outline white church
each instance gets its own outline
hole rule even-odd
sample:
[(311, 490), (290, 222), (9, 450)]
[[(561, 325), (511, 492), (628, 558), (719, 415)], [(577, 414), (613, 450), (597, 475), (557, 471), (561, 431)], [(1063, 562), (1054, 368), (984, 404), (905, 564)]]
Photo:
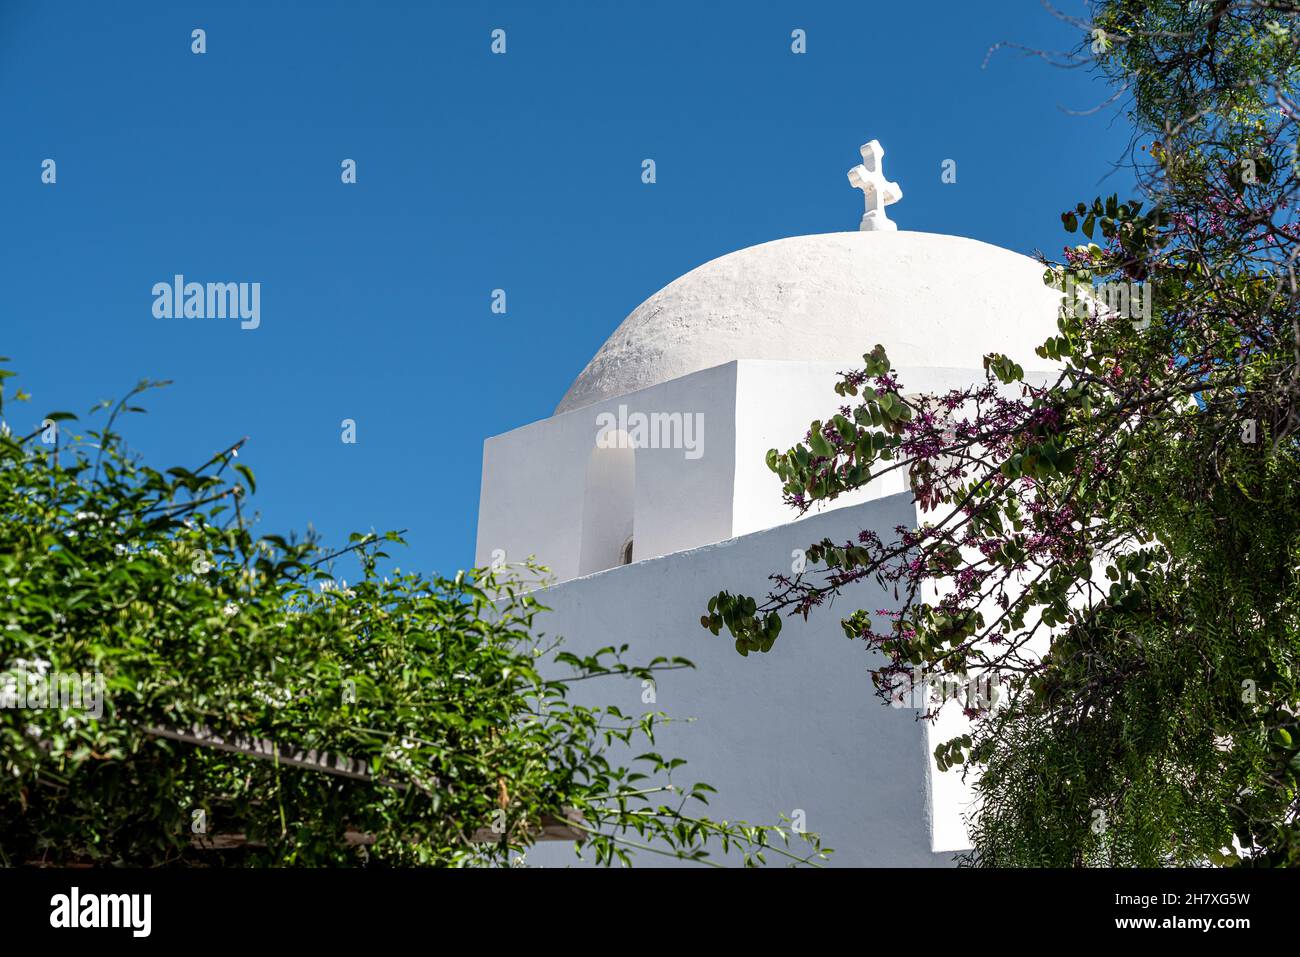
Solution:
[[(862, 366), (862, 354), (883, 343), (908, 393), (938, 392), (983, 381), (982, 356), (991, 350), (1010, 354), (1033, 375), (1034, 348), (1053, 332), (1061, 294), (1043, 285), (1043, 267), (1024, 255), (972, 239), (898, 229), (884, 212), (903, 192), (883, 176), (881, 147), (872, 140), (848, 179), (867, 199), (859, 230), (779, 239), (723, 255), (673, 281), (630, 312), (575, 380), (550, 417), (485, 440), (475, 563), (537, 557), (556, 578), (539, 597), (551, 609), (538, 624), (576, 654), (627, 643), (630, 661), (682, 655), (697, 668), (662, 674), (648, 705), (638, 680), (592, 682), (590, 704), (614, 704), (630, 715), (661, 709), (675, 720), (660, 734), (662, 752), (688, 759), (682, 783), (705, 780), (718, 789), (706, 813), (716, 818), (775, 824), (783, 814), (801, 820), (833, 850), (830, 866), (946, 866), (969, 845), (964, 820), (972, 800), (956, 772), (939, 772), (931, 755), (936, 744), (952, 736), (959, 714), (931, 726), (913, 708), (890, 708), (874, 695), (863, 645), (846, 640), (838, 621), (852, 611), (897, 608), (894, 596), (865, 583), (804, 621), (790, 618), (770, 653), (740, 658), (726, 634), (715, 638), (698, 624), (708, 599), (722, 589), (764, 597), (773, 571), (789, 571), (796, 551), (827, 537), (843, 542), (865, 527), (891, 541), (896, 527), (918, 524), (918, 511), (904, 476), (895, 472), (801, 520), (782, 502), (780, 480), (764, 465), (767, 450), (789, 448), (841, 401), (832, 390), (840, 372)], [(529, 863), (560, 867), (575, 862), (571, 844), (547, 844), (529, 851)]]

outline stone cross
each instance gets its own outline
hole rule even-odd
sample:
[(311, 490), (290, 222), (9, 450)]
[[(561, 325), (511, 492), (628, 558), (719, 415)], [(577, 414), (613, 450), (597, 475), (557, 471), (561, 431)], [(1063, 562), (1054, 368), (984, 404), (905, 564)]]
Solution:
[(901, 201), (902, 192), (897, 183), (886, 180), (883, 173), (882, 164), (884, 151), (878, 140), (873, 140), (859, 148), (864, 162), (848, 172), (848, 179), (852, 186), (864, 190), (865, 211), (859, 227), (861, 231), (896, 230), (898, 226), (886, 216), (885, 206)]

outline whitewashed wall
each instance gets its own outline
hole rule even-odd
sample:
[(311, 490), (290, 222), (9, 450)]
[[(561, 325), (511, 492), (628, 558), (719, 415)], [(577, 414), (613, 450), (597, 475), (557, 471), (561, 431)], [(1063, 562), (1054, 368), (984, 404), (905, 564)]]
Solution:
[[(596, 448), (599, 414), (617, 412), (621, 404), (631, 412), (698, 414), (704, 424), (699, 457), (688, 458), (684, 449), (639, 449), (635, 450), (634, 515), (636, 558), (650, 557), (730, 537), (735, 437), (735, 365), (728, 364), (536, 422), (485, 441), (475, 563), (490, 564), (495, 549), (501, 549), (512, 563), (533, 554), (548, 565), (559, 581), (591, 572), (582, 561), (582, 542), (620, 537), (618, 532), (582, 530), (592, 450)], [(620, 522), (617, 509), (609, 509), (614, 521)]]
[[(836, 866), (943, 866), (965, 842), (959, 814), (969, 796), (955, 779), (935, 787), (931, 732), (912, 709), (892, 709), (874, 696), (864, 646), (844, 638), (839, 619), (854, 608), (895, 608), (895, 601), (871, 584), (858, 587), (848, 600), (814, 614), (807, 623), (789, 620), (771, 652), (741, 658), (725, 635), (715, 638), (698, 624), (709, 596), (722, 589), (765, 595), (769, 573), (789, 567), (792, 550), (824, 537), (844, 538), (867, 526), (884, 534), (915, 521), (914, 507), (907, 495), (897, 495), (727, 541), (642, 562), (554, 586), (540, 595), (553, 610), (537, 619), (543, 632), (563, 635), (570, 650), (589, 653), (606, 645), (630, 644), (634, 659), (680, 655), (696, 662), (696, 670), (665, 673), (657, 683), (655, 705), (643, 705), (640, 681), (617, 679), (585, 681), (575, 686), (576, 700), (589, 704), (613, 704), (632, 714), (656, 709), (694, 722), (669, 725), (661, 734), (658, 751), (687, 759), (680, 783), (705, 780), (719, 789), (709, 812), (720, 818), (772, 822), (801, 809), (810, 830), (820, 832)], [(556, 866), (575, 863), (572, 844), (546, 844), (528, 852), (532, 865)], [(664, 859), (643, 855), (641, 864), (672, 863)]]
[[(794, 514), (782, 503), (779, 480), (764, 464), (768, 448), (786, 449), (802, 439), (811, 420), (829, 417), (842, 403), (832, 390), (838, 374), (861, 361), (848, 357), (842, 362), (739, 360), (549, 418), (485, 441), (476, 555), (477, 564), (489, 564), (498, 548), (513, 562), (535, 554), (561, 582), (611, 567), (630, 527), (635, 537), (634, 557), (639, 561), (789, 522)], [(679, 413), (698, 417), (703, 429), (697, 457), (680, 448), (636, 448), (627, 478), (628, 457), (595, 449), (601, 414), (617, 414), (621, 405), (631, 413)], [(908, 391), (940, 392), (979, 380), (983, 373), (975, 369), (905, 368), (899, 374)], [(902, 492), (907, 484), (900, 470), (874, 481), (866, 488), (818, 508), (838, 508)]]

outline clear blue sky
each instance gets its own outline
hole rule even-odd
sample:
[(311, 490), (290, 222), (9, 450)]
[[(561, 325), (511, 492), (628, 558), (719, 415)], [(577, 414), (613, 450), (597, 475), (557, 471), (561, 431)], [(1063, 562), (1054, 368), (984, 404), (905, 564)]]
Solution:
[[(1101, 81), (1002, 51), (982, 70), (986, 50), (999, 39), (1063, 49), (1077, 37), (1033, 0), (890, 2), (694, 3), (154, 2), (0, 0), (0, 285), (0, 347), (35, 400), (9, 409), (12, 426), (29, 428), (49, 409), (83, 411), (146, 377), (176, 380), (127, 423), (130, 442), (156, 466), (194, 465), (245, 434), (264, 532), (314, 527), (339, 543), (353, 530), (410, 528), (402, 566), (449, 573), (472, 563), (483, 438), (549, 416), (572, 380), (630, 309), (678, 275), (725, 252), (788, 235), (855, 229), (863, 204), (844, 176), (868, 138), (886, 145), (885, 171), (906, 193), (890, 214), (904, 228), (969, 236), (1025, 252), (1062, 247), (1058, 212), (1082, 198), (1128, 188), (1126, 171), (1100, 182), (1122, 155), (1129, 128), (1112, 110), (1085, 118), (1066, 114), (1106, 99)], [(234, 321), (155, 320), (151, 287), (178, 272), (193, 280), (261, 282), (261, 328), (243, 332)], [(358, 161), (358, 184), (340, 183), (342, 159)], [(507, 54), (491, 55), (490, 31), (507, 30)], [(490, 312), (492, 289), (506, 289), (508, 314)], [(358, 444), (340, 442), (342, 419), (357, 421)], [(207, 54), (191, 54), (191, 30), (206, 29)], [(807, 54), (790, 52), (792, 29), (807, 30)], [(57, 160), (57, 185), (41, 184), (43, 159)], [(641, 183), (642, 159), (657, 161), (657, 184)], [(957, 184), (941, 183), (941, 162), (957, 160)]]

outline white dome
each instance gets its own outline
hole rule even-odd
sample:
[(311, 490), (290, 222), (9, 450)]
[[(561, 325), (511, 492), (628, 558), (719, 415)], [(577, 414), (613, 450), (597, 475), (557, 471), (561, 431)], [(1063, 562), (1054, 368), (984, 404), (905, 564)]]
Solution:
[(1049, 368), (1032, 350), (1053, 333), (1061, 295), (1043, 284), (1043, 267), (1024, 255), (968, 238), (910, 231), (832, 233), (780, 239), (724, 255), (678, 278), (638, 306), (613, 333), (574, 382), (556, 409), (557, 414), (739, 359), (844, 361), (847, 368), (879, 342), (884, 345), (895, 367), (981, 368), (983, 354), (1003, 351), (1027, 368)]

